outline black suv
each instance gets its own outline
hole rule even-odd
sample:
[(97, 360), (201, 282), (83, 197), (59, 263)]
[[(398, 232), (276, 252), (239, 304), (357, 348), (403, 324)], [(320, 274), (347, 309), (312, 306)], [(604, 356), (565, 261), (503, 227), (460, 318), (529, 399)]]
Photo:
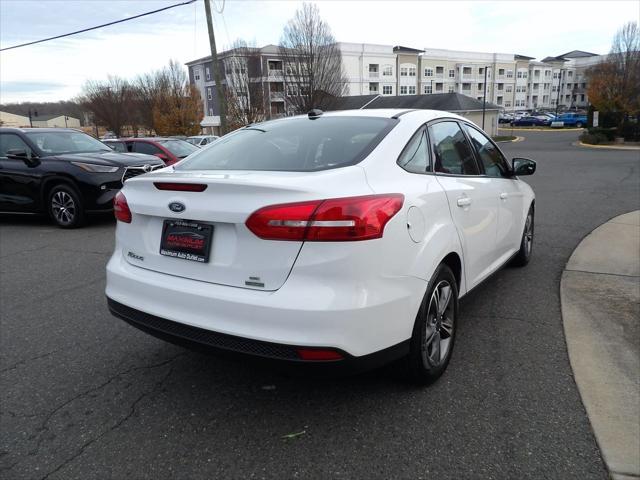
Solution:
[(109, 211), (112, 207), (113, 198), (127, 178), (166, 166), (163, 161), (152, 155), (115, 152), (103, 143), (80, 131), (72, 129), (48, 128), (0, 128), (0, 212), (23, 213), (48, 213), (57, 225), (66, 228), (78, 227), (82, 224), (87, 213)]

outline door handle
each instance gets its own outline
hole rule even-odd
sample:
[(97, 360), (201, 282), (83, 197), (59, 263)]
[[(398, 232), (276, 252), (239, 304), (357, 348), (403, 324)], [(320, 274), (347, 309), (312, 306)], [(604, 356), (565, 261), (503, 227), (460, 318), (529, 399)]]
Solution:
[(457, 199), (457, 204), (459, 207), (463, 207), (468, 206), (471, 204), (471, 199), (467, 197), (461, 197)]

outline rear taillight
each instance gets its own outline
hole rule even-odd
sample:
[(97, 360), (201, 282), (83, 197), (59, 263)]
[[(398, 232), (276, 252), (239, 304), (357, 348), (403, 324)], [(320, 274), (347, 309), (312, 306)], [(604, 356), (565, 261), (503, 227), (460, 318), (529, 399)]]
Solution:
[(247, 227), (260, 238), (272, 240), (316, 241), (357, 241), (381, 238), (386, 224), (402, 207), (404, 198), (403, 194), (383, 194), (332, 199), (277, 205), (265, 207), (253, 213), (246, 222)]
[(114, 197), (113, 206), (115, 218), (119, 221), (126, 223), (131, 223), (132, 219), (132, 215), (127, 202), (126, 198), (122, 192), (118, 192), (116, 196)]
[(170, 182), (154, 182), (155, 187), (160, 190), (169, 191), (178, 191), (197, 192), (201, 192), (208, 188), (206, 184), (177, 183)]

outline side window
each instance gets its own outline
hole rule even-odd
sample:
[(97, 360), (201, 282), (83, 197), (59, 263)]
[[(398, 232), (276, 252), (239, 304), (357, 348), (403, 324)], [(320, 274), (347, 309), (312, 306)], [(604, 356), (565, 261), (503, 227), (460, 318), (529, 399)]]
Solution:
[(470, 126), (465, 124), (466, 130), (470, 137), (471, 141), (483, 164), (486, 175), (493, 177), (505, 177), (509, 176), (510, 170), (507, 161), (497, 147), (482, 133), (476, 129)]
[(127, 153), (127, 147), (125, 143), (121, 142), (111, 142), (107, 144), (114, 150), (114, 151), (123, 153)]
[(4, 133), (0, 135), (0, 158), (7, 158), (7, 151), (16, 149), (20, 150), (24, 150), (30, 152), (31, 150), (28, 146), (18, 135), (11, 133)]
[(136, 153), (140, 153), (154, 155), (162, 152), (159, 148), (154, 145), (150, 143), (142, 142), (134, 142), (134, 150)]
[(429, 127), (431, 141), (433, 146), (434, 158), (434, 172), (462, 175), (479, 175), (479, 171), (471, 148), (463, 132), (457, 122), (451, 121), (445, 121), (434, 124)]
[(423, 174), (430, 170), (429, 165), (429, 155), (426, 134), (424, 128), (421, 128), (411, 139), (407, 144), (397, 161), (398, 165), (405, 170), (412, 173), (421, 173)]

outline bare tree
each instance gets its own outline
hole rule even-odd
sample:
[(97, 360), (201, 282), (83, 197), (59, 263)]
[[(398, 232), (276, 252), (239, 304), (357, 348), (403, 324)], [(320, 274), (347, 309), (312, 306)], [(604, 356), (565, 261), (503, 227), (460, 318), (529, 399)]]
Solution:
[(132, 111), (131, 106), (134, 96), (132, 87), (126, 80), (116, 76), (109, 76), (106, 82), (89, 81), (84, 84), (79, 101), (84, 108), (92, 113), (97, 122), (105, 126), (117, 135), (120, 135), (124, 126), (131, 123), (132, 115)]
[(284, 28), (279, 50), (284, 63), (284, 78), (287, 90), (285, 98), (289, 105), (289, 109), (297, 113), (304, 113), (325, 103), (330, 99), (343, 95), (346, 85), (341, 53), (329, 26), (321, 17), (317, 6), (309, 3), (304, 3)]
[[(636, 22), (628, 22), (615, 34), (611, 50), (605, 61), (591, 68), (587, 72), (589, 83), (588, 95), (591, 102), (598, 110), (637, 115), (640, 111), (640, 31)], [(620, 124), (624, 121), (624, 115), (621, 115)]]
[(138, 76), (135, 81), (135, 96), (137, 101), (138, 119), (141, 125), (145, 126), (148, 130), (156, 130), (153, 113), (155, 105), (161, 101), (164, 91), (166, 91), (167, 78), (164, 69), (159, 70), (143, 74)]
[(223, 61), (225, 76), (225, 94), (227, 102), (227, 115), (228, 129), (233, 130), (254, 123), (262, 121), (266, 119), (264, 87), (262, 83), (260, 64), (261, 60), (260, 51), (254, 46), (250, 46), (243, 40), (238, 39), (233, 45), (228, 54)]

